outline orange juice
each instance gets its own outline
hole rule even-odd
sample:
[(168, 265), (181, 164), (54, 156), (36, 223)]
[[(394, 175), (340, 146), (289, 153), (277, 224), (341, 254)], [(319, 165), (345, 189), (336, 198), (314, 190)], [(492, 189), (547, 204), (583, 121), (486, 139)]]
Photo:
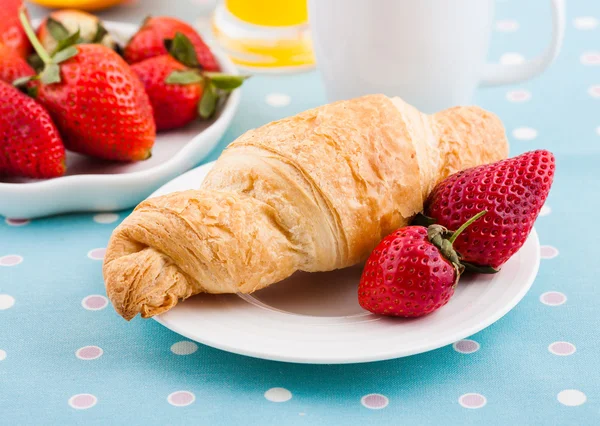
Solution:
[(307, 0), (225, 0), (226, 7), (231, 14), (241, 20), (255, 25), (268, 26), (291, 26), (303, 24), (307, 22)]
[(255, 70), (275, 71), (276, 72), (307, 69), (314, 66), (314, 57), (308, 31), (307, 6), (307, 0), (225, 0), (223, 4), (218, 6), (213, 17), (213, 31), (216, 38), (234, 62), (243, 67)]

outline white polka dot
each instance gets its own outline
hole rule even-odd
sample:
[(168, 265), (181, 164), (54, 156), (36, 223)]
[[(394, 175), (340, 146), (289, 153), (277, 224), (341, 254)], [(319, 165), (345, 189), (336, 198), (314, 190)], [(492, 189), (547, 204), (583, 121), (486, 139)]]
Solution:
[(12, 255), (7, 255), (0, 257), (0, 266), (10, 267), (11, 266), (15, 266), (23, 262), (23, 257), (19, 255), (11, 254)]
[(81, 303), (82, 307), (87, 310), (93, 311), (102, 310), (108, 305), (108, 301), (106, 297), (101, 295), (89, 295), (84, 298)]
[(0, 361), (2, 361), (6, 359), (7, 355), (6, 351), (0, 349)]
[(81, 410), (90, 408), (96, 405), (97, 401), (96, 395), (88, 394), (78, 394), (71, 397), (68, 401), (68, 403), (72, 408)]
[(288, 95), (280, 93), (272, 93), (268, 95), (267, 95), (265, 99), (266, 103), (271, 106), (276, 107), (281, 107), (289, 105), (291, 101), (291, 97)]
[(500, 58), (500, 63), (506, 65), (512, 65), (521, 64), (526, 61), (525, 60), (524, 56), (518, 53), (510, 52), (503, 54)]
[(563, 304), (567, 301), (567, 297), (563, 293), (554, 291), (549, 291), (551, 292), (546, 292), (540, 295), (540, 301), (544, 304), (550, 306), (558, 306)]
[(286, 402), (292, 398), (292, 393), (288, 390), (284, 388), (276, 387), (268, 390), (264, 393), (264, 397), (269, 401), (274, 402)]
[(600, 136), (600, 127), (599, 125), (596, 129), (596, 133)]
[(194, 393), (187, 391), (177, 391), (168, 395), (167, 400), (171, 405), (178, 407), (182, 407), (187, 406), (191, 404), (195, 401), (195, 397)]
[(476, 393), (468, 393), (460, 396), (458, 401), (461, 406), (465, 408), (473, 409), (477, 409), (482, 407), (486, 405), (487, 399), (483, 395)]
[(455, 351), (460, 353), (467, 354), (474, 353), (480, 349), (480, 344), (474, 340), (466, 339), (453, 343), (453, 347)]
[(557, 398), (560, 403), (566, 406), (577, 406), (581, 405), (585, 403), (587, 399), (586, 395), (582, 392), (578, 390), (572, 389), (568, 389), (562, 391), (558, 393)]
[(106, 248), (97, 248), (90, 250), (87, 254), (88, 258), (92, 259), (93, 260), (103, 260), (106, 250)]
[(97, 346), (86, 346), (77, 350), (75, 354), (78, 359), (85, 360), (94, 360), (100, 358), (103, 354), (103, 349)]
[(102, 224), (109, 224), (114, 222), (118, 220), (119, 219), (119, 215), (114, 213), (100, 213), (93, 216), (93, 218), (94, 222)]
[(542, 217), (550, 215), (552, 211), (550, 206), (549, 206), (546, 204), (544, 204), (541, 209), (539, 215), (540, 216)]
[(583, 53), (580, 57), (580, 60), (583, 65), (600, 65), (600, 52), (594, 51), (589, 51), (591, 52), (587, 52)]
[(303, 412), (300, 412), (299, 414), (300, 416), (304, 416), (307, 414)]
[(552, 354), (560, 356), (567, 356), (571, 355), (576, 352), (576, 346), (569, 342), (559, 341), (558, 342), (554, 342), (548, 346), (548, 349)]
[(582, 30), (590, 30), (594, 29), (598, 26), (599, 22), (595, 17), (589, 16), (586, 16), (582, 17), (578, 17), (573, 20), (574, 27), (577, 29)]
[(589, 95), (595, 98), (600, 98), (600, 85), (594, 85), (589, 87), (588, 92)]
[(24, 226), (30, 223), (30, 221), (26, 219), (8, 218), (6, 218), (5, 221), (6, 224), (10, 226), (16, 227), (20, 226)]
[(384, 395), (375, 393), (366, 395), (361, 398), (361, 403), (364, 407), (375, 410), (382, 409), (388, 406), (390, 400)]
[(497, 31), (504, 32), (512, 32), (517, 31), (519, 27), (519, 23), (515, 20), (509, 19), (505, 20), (501, 20), (497, 21), (495, 27)]
[(537, 130), (529, 127), (521, 127), (514, 129), (512, 133), (514, 138), (519, 140), (523, 140), (527, 141), (535, 139), (538, 135), (538, 134)]
[(15, 303), (15, 298), (7, 294), (0, 294), (0, 310), (6, 310), (12, 307)]
[(552, 259), (559, 255), (559, 251), (555, 247), (547, 245), (542, 245), (540, 248), (540, 254), (542, 259)]
[(506, 99), (511, 102), (525, 102), (530, 100), (532, 96), (530, 92), (525, 90), (513, 90), (506, 93)]
[(189, 341), (181, 341), (172, 345), (170, 349), (174, 354), (179, 355), (188, 355), (192, 354), (198, 350), (198, 346), (196, 343)]

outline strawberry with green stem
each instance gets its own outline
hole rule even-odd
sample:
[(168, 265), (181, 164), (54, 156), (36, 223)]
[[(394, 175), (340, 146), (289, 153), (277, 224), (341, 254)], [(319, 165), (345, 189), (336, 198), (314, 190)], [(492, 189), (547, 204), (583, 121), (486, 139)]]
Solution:
[[(110, 160), (127, 161), (136, 161), (148, 158), (155, 139), (155, 125), (152, 114), (152, 107), (141, 83), (129, 66), (119, 55), (107, 47), (97, 44), (65, 45), (51, 56), (41, 45), (22, 10), (21, 15), (22, 24), (37, 53), (44, 63), (43, 71), (37, 76), (33, 77), (34, 83), (29, 83), (24, 79), (18, 82), (22, 85), (28, 84), (31, 92), (49, 112), (60, 131), (67, 149), (84, 154)], [(76, 33), (69, 37), (71, 42), (76, 43)]]
[(481, 211), (463, 224), (453, 233), (441, 225), (403, 227), (383, 239), (372, 252), (366, 263), (359, 283), (358, 296), (359, 304), (365, 309), (375, 314), (404, 317), (418, 317), (431, 313), (448, 303), (454, 292), (459, 279), (464, 269), (459, 254), (454, 250), (453, 245), (460, 234), (468, 227), (485, 215), (487, 211)]
[(218, 105), (230, 92), (241, 85), (248, 76), (229, 75), (220, 73), (203, 71), (198, 59), (194, 47), (188, 38), (182, 33), (176, 33), (174, 38), (165, 40), (165, 46), (170, 54), (153, 57), (134, 64), (132, 68), (142, 82), (153, 106), (154, 117), (158, 130), (167, 130), (181, 127), (200, 117), (206, 119), (214, 115)]

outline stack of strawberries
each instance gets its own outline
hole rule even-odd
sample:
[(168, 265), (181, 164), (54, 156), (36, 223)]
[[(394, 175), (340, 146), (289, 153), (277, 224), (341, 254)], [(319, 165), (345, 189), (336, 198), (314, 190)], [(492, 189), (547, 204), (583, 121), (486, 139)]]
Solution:
[(197, 32), (186, 23), (167, 17), (148, 17), (123, 49), (116, 43), (97, 17), (83, 12), (68, 10), (54, 12), (42, 22), (35, 34), (20, 0), (4, 0), (0, 15), (0, 175), (49, 178), (65, 174), (65, 149), (106, 160), (123, 161), (139, 161), (150, 157), (156, 132), (182, 127), (197, 119), (208, 119), (213, 115), (219, 103), (229, 92), (242, 84), (244, 77), (222, 74), (212, 53)]

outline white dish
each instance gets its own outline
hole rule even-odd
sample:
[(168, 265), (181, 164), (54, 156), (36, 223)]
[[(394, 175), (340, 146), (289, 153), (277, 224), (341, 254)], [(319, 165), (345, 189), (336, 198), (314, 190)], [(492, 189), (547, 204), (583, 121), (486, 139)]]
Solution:
[[(358, 304), (356, 290), (361, 271), (359, 267), (325, 273), (299, 273), (288, 279), (251, 295), (198, 295), (178, 305), (173, 309), (155, 318), (162, 325), (192, 340), (230, 352), (265, 359), (302, 363), (329, 364), (366, 362), (396, 358), (421, 353), (442, 347), (474, 334), (495, 322), (512, 309), (529, 290), (537, 273), (540, 259), (538, 237), (534, 229), (521, 250), (495, 275), (476, 275), (463, 277), (451, 301), (437, 312), (423, 318), (410, 320), (379, 317), (362, 310)], [(163, 186), (151, 196), (157, 196), (176, 191), (197, 188), (214, 163), (210, 163), (190, 171)]]
[[(197, 121), (184, 128), (158, 134), (149, 160), (133, 163), (109, 162), (82, 156), (71, 152), (67, 153), (67, 176), (48, 180), (35, 180), (0, 178), (0, 215), (12, 218), (31, 218), (75, 211), (110, 211), (128, 208), (137, 204), (163, 183), (188, 170), (205, 158), (218, 143), (232, 120), (240, 102), (240, 91), (236, 90), (230, 96), (216, 117), (207, 122)], [(138, 28), (130, 24), (111, 22), (105, 22), (107, 29), (123, 42)], [(226, 56), (216, 51), (215, 55), (224, 73), (237, 74), (236, 68)]]

